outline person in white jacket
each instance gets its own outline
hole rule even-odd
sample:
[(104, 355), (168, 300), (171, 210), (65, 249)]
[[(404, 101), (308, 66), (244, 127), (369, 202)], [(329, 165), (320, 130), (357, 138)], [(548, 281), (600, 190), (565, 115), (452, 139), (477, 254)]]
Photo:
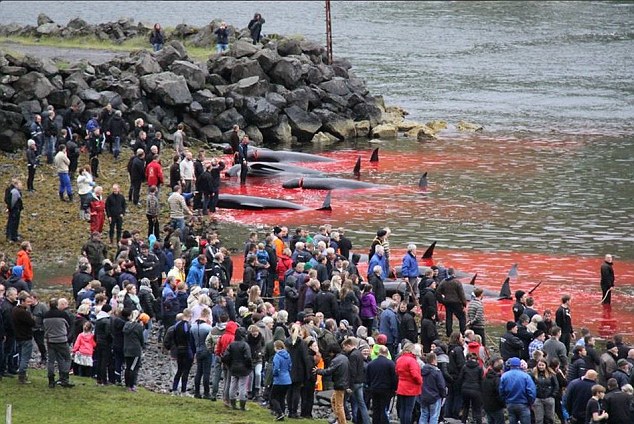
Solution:
[(93, 189), (95, 183), (92, 175), (90, 166), (86, 164), (80, 172), (77, 178), (77, 187), (78, 193), (80, 197), (80, 220), (89, 220), (90, 215), (88, 210)]

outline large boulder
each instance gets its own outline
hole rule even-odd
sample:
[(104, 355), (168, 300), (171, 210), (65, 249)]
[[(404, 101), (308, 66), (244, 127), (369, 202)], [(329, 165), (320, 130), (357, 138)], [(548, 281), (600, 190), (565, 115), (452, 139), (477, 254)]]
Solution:
[(286, 99), (280, 94), (273, 92), (268, 92), (265, 96), (266, 100), (273, 105), (278, 108), (282, 109), (286, 107), (287, 103)]
[(246, 127), (247, 123), (243, 116), (234, 108), (230, 108), (217, 116), (215, 120), (216, 125), (223, 131), (226, 131), (232, 128), (234, 124), (238, 124), (241, 127)]
[(137, 74), (141, 76), (151, 74), (159, 73), (163, 71), (161, 66), (154, 56), (147, 54), (142, 54), (138, 59), (136, 63), (134, 68)]
[(396, 138), (398, 133), (396, 126), (391, 124), (384, 124), (373, 127), (371, 133), (372, 138), (391, 139)]
[(240, 39), (242, 40), (238, 40), (230, 46), (229, 53), (231, 57), (239, 58), (251, 56), (262, 48), (258, 45), (254, 45), (250, 42), (246, 40)]
[(462, 132), (476, 132), (481, 131), (483, 130), (483, 126), (475, 123), (472, 123), (461, 120), (462, 121), (459, 121), (457, 125), (457, 129)]
[(44, 13), (40, 13), (37, 17), (37, 26), (41, 26), (41, 25), (54, 23), (54, 21)]
[(300, 55), (302, 54), (301, 41), (297, 39), (286, 38), (279, 41), (277, 47), (277, 51), (281, 56)]
[(269, 82), (257, 76), (253, 76), (239, 80), (236, 84), (229, 86), (234, 93), (244, 96), (253, 97), (259, 97), (265, 95), (269, 90)]
[(39, 99), (47, 97), (55, 88), (43, 74), (38, 72), (30, 72), (20, 77), (20, 78), (16, 83), (15, 81), (13, 88), (22, 93), (25, 97)]
[(15, 76), (21, 76), (26, 74), (27, 73), (27, 69), (26, 68), (21, 66), (16, 66), (7, 65), (0, 67), (0, 73), (4, 75)]
[(363, 121), (355, 121), (354, 124), (356, 133), (356, 137), (360, 137), (367, 138), (370, 134), (370, 122), (366, 120), (361, 120)]
[(218, 97), (213, 94), (210, 90), (206, 89), (204, 90), (200, 90), (192, 94), (193, 99), (202, 105), (204, 111), (211, 113), (214, 117), (221, 113), (226, 109), (226, 103), (224, 97)]
[(260, 65), (258, 61), (248, 58), (244, 58), (239, 60), (232, 69), (230, 83), (235, 83), (245, 78), (256, 76), (260, 79), (268, 79), (268, 77)]
[(332, 119), (327, 119), (323, 124), (323, 129), (334, 135), (339, 138), (344, 140), (354, 138), (356, 135), (356, 131), (354, 121), (348, 118), (343, 117), (336, 114)]
[(123, 102), (121, 95), (118, 93), (113, 91), (106, 90), (98, 93), (100, 97), (98, 103), (103, 106), (107, 105), (109, 102), (113, 108), (118, 109), (120, 108)]
[(382, 112), (380, 108), (375, 105), (371, 103), (363, 102), (365, 103), (360, 103), (355, 106), (354, 107), (352, 112), (354, 121), (365, 120), (369, 121), (371, 127), (375, 127), (382, 119)]
[(296, 88), (301, 80), (302, 72), (301, 62), (299, 60), (292, 58), (282, 58), (274, 67), (270, 74), (272, 82), (280, 84), (289, 89), (293, 89)]
[(299, 141), (310, 141), (315, 133), (317, 132), (322, 125), (322, 123), (318, 116), (312, 113), (306, 111), (296, 105), (285, 108), (284, 112), (288, 118), (292, 130), (292, 134), (297, 137)]
[(275, 106), (263, 98), (256, 99), (252, 98), (247, 98), (243, 108), (244, 116), (248, 122), (256, 125), (261, 128), (265, 128), (273, 126), (278, 123), (278, 117), (280, 110)]
[(183, 59), (183, 55), (176, 48), (171, 45), (167, 45), (157, 52), (153, 54), (155, 58), (164, 71), (175, 61), (178, 60)]
[(263, 142), (263, 135), (262, 133), (258, 127), (253, 125), (250, 125), (245, 128), (244, 129), (245, 133), (248, 135), (249, 139), (257, 145), (261, 145)]
[(199, 129), (200, 135), (205, 137), (205, 138), (208, 143), (218, 143), (222, 141), (222, 137), (223, 135), (221, 130), (215, 125), (207, 125)]
[(347, 96), (350, 92), (346, 80), (342, 78), (337, 77), (333, 79), (319, 84), (319, 88), (320, 88), (329, 93), (334, 94), (340, 96)]
[(436, 132), (432, 129), (425, 125), (420, 124), (412, 128), (406, 132), (406, 136), (412, 138), (419, 140), (432, 139), (436, 139), (437, 137)]
[(255, 53), (251, 58), (257, 60), (261, 67), (266, 73), (270, 72), (277, 63), (281, 58), (281, 57), (276, 50), (266, 49), (262, 49)]
[(292, 129), (285, 114), (279, 115), (279, 120), (278, 124), (273, 126), (269, 128), (265, 128), (261, 130), (263, 135), (265, 144), (273, 144), (290, 145), (293, 139), (292, 134)]
[(88, 102), (99, 103), (101, 99), (101, 95), (95, 90), (91, 88), (90, 89), (84, 90), (79, 92), (78, 94), (79, 98), (85, 102)]
[(184, 105), (190, 104), (193, 100), (184, 77), (170, 72), (163, 72), (163, 73), (148, 75), (141, 77), (141, 86), (146, 92), (151, 93), (162, 100), (166, 104), (171, 106)]
[(325, 54), (325, 47), (319, 43), (309, 40), (301, 40), (300, 45), (301, 51), (307, 55), (313, 57), (320, 57)]
[(0, 127), (3, 131), (0, 134), (0, 150), (9, 152), (13, 152), (20, 149), (24, 149), (25, 145), (25, 136), (20, 129), (24, 120), (23, 115), (17, 111), (12, 111), (4, 109), (0, 109)]
[(37, 27), (36, 32), (38, 35), (51, 36), (51, 37), (59, 35), (62, 29), (58, 24), (52, 23), (47, 23)]
[[(207, 62), (208, 69), (211, 74), (217, 74), (226, 81), (230, 81), (232, 72), (238, 61), (236, 58), (228, 56), (221, 56), (221, 57)], [(213, 83), (213, 85), (220, 85), (217, 83)]]
[(185, 79), (189, 87), (193, 90), (198, 90), (204, 87), (205, 83), (206, 75), (206, 69), (204, 70), (199, 66), (193, 63), (186, 61), (177, 60), (172, 63), (170, 70), (177, 75), (182, 75)]
[(316, 133), (311, 140), (311, 143), (316, 144), (332, 144), (336, 142), (340, 141), (337, 137), (329, 133), (319, 131), (321, 132)]
[(48, 58), (39, 58), (32, 56), (26, 55), (23, 60), (23, 66), (26, 66), (29, 70), (39, 72), (49, 77), (55, 75), (59, 72), (58, 68), (52, 60)]
[(75, 93), (90, 88), (85, 80), (83, 73), (79, 71), (73, 73), (66, 78), (64, 82), (64, 87), (70, 90)]
[(4, 101), (8, 101), (9, 100), (15, 95), (16, 91), (9, 85), (0, 84), (0, 100)]

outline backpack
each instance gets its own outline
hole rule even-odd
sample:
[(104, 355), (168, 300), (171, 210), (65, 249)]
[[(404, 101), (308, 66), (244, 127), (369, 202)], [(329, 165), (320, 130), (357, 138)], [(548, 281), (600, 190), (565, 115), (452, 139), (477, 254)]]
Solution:
[(166, 333), (163, 340), (163, 348), (164, 348), (166, 352), (170, 352), (171, 350), (174, 346), (174, 330), (175, 326), (171, 326), (171, 327), (167, 329)]
[(322, 356), (326, 356), (330, 352), (331, 346), (332, 346), (338, 343), (334, 335), (330, 331), (323, 329), (317, 339), (319, 351), (321, 352)]
[(172, 314), (177, 311), (178, 307), (178, 300), (176, 296), (172, 294), (173, 295), (169, 295), (163, 300), (162, 305), (162, 311), (163, 315), (168, 315)]

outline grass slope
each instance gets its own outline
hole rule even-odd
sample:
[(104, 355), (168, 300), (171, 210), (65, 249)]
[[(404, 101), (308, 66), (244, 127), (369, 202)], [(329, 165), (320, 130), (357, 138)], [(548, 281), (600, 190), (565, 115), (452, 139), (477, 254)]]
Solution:
[[(28, 373), (33, 384), (19, 385), (16, 379), (4, 378), (0, 384), (0, 397), (3, 401), (3, 406), (12, 404), (14, 423), (47, 423), (82, 424), (105, 419), (113, 423), (160, 423), (165, 424), (195, 422), (209, 422), (232, 424), (271, 423), (274, 419), (268, 410), (252, 402), (247, 403), (248, 412), (234, 411), (224, 407), (222, 401), (213, 402), (201, 399), (174, 397), (153, 393), (140, 387), (137, 393), (129, 393), (125, 388), (116, 386), (98, 387), (93, 379), (77, 377), (70, 378), (77, 386), (71, 389), (65, 389), (59, 386), (52, 390), (47, 387), (46, 370), (35, 370)], [(318, 423), (326, 423), (322, 420), (313, 420)]]

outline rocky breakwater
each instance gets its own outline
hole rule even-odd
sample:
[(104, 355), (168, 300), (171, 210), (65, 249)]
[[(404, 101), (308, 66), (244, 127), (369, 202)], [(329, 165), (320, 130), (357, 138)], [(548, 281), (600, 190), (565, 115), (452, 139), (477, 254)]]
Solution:
[(9, 54), (0, 54), (0, 149), (7, 151), (23, 148), (28, 132), (23, 130), (35, 113), (40, 113), (52, 104), (60, 117), (71, 104), (77, 104), (84, 122), (109, 103), (123, 112), (123, 116), (131, 125), (135, 119), (141, 118), (163, 132), (168, 140), (179, 122), (184, 122), (189, 136), (211, 144), (227, 142), (233, 124), (239, 124), (254, 142), (286, 147), (295, 142), (332, 142), (358, 137), (377, 136), (376, 128), (391, 121), (401, 121), (404, 112), (397, 108), (386, 108), (382, 96), (370, 94), (365, 81), (354, 75), (350, 61), (338, 58), (328, 65), (325, 49), (322, 45), (305, 39), (274, 37), (265, 39), (263, 45), (253, 45), (250, 38), (241, 35), (246, 31), (237, 31), (228, 51), (222, 55), (211, 55), (205, 63), (193, 60), (180, 40), (172, 39), (158, 52), (139, 50), (115, 57), (106, 63), (93, 64), (85, 60), (60, 66), (52, 60)]

